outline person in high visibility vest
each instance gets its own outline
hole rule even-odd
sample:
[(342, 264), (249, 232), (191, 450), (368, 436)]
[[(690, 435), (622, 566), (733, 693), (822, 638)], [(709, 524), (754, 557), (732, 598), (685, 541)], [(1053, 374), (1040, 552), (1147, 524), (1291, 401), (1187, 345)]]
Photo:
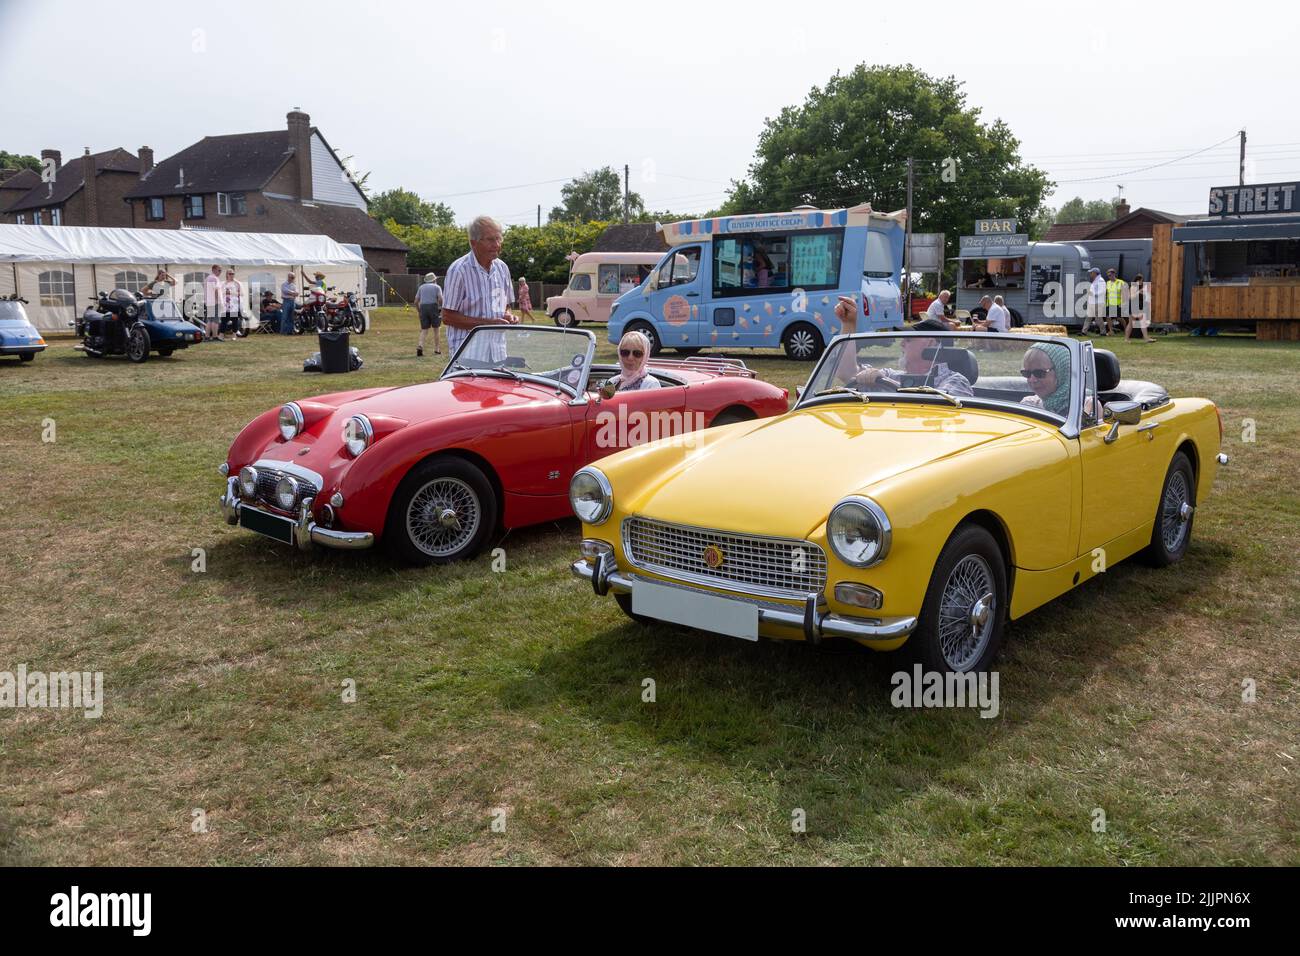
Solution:
[(1116, 269), (1108, 269), (1105, 286), (1106, 306), (1105, 335), (1110, 335), (1112, 319), (1116, 322), (1118, 327), (1122, 325), (1122, 305), (1124, 298), (1126, 284), (1117, 277)]

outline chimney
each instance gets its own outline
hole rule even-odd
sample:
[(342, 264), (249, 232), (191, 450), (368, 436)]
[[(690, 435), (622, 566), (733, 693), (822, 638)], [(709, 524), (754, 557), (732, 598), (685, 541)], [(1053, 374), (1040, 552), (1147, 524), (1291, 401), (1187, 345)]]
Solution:
[(43, 168), (47, 159), (53, 160), (54, 171), (57, 173), (61, 166), (61, 151), (52, 149), (42, 149), (40, 156)]
[(310, 201), (314, 197), (311, 164), (311, 151), (310, 147), (311, 129), (309, 115), (296, 109), (287, 114), (287, 122), (289, 145), (294, 154), (299, 183), (299, 199)]
[(146, 146), (141, 146), (138, 153), (140, 164), (140, 178), (143, 179), (154, 168), (154, 154), (152, 149)]
[(97, 181), (95, 159), (91, 155), (87, 146), (81, 159), (83, 175), (83, 196), (85, 207), (85, 224), (89, 226), (98, 226)]
[(1118, 219), (1125, 217), (1130, 213), (1131, 208), (1127, 201), (1122, 198), (1117, 201), (1115, 205), (1115, 218)]

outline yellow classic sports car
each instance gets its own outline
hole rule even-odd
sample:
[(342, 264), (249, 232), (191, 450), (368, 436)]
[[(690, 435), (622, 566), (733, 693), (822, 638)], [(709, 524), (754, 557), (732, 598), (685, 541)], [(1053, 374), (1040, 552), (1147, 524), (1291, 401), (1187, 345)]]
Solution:
[(655, 442), (613, 455), (574, 474), (570, 501), (583, 526), (581, 557), (571, 569), (637, 621), (658, 620), (753, 640), (848, 638), (883, 652), (903, 647), (928, 670), (959, 672), (986, 670), (997, 656), (1006, 621), (1022, 616), (1139, 551), (1157, 567), (1177, 562), (1189, 547), (1196, 503), (1207, 494), (1220, 464), (1221, 418), (1210, 400), (1171, 397), (1158, 384), (1122, 380), (1117, 357), (1086, 342), (1033, 334), (914, 332), (840, 336), (829, 346), (792, 409), (784, 415)]

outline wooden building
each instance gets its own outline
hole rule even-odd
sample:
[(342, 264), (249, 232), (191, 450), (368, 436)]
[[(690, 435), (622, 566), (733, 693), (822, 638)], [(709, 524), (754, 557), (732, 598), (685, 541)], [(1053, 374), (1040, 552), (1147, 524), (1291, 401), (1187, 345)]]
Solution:
[(1211, 216), (1178, 224), (1158, 224), (1153, 229), (1152, 270), (1152, 321), (1194, 326), (1253, 327), (1259, 340), (1300, 341), (1300, 182), (1227, 187), (1211, 191)]

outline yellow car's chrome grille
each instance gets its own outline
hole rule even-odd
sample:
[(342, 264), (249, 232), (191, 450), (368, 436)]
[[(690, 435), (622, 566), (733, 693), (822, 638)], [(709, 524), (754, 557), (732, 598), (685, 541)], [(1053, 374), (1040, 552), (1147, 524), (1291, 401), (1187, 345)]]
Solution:
[(750, 535), (674, 524), (640, 517), (628, 517), (622, 527), (624, 551), (633, 566), (675, 579), (750, 594), (802, 600), (810, 593), (821, 593), (826, 586), (827, 566), (825, 554), (817, 544), (803, 540)]

